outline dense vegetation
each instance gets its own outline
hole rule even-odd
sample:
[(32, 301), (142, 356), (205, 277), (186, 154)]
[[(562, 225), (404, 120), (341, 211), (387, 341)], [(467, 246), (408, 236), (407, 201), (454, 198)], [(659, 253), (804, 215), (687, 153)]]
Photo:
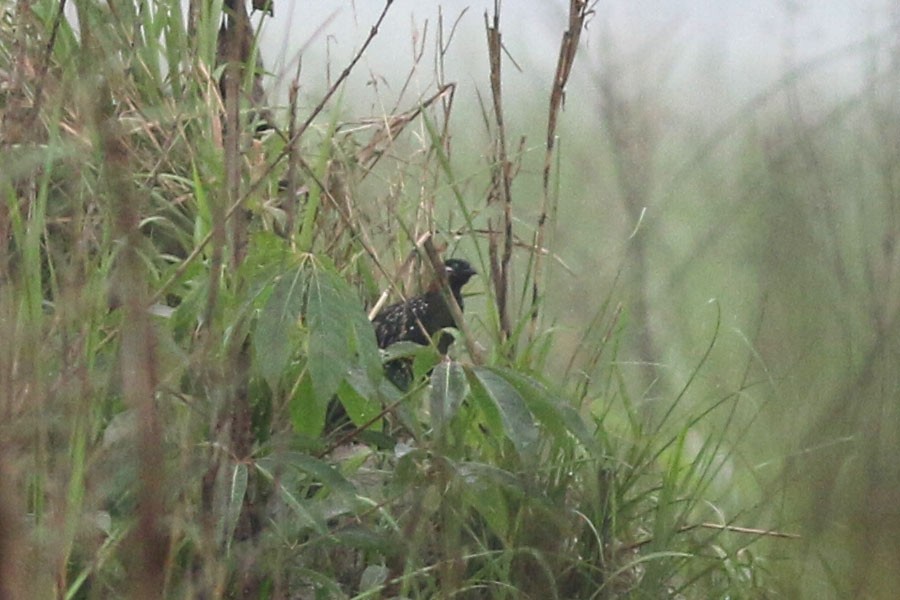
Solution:
[[(640, 226), (649, 184), (644, 168), (658, 160), (639, 143), (651, 138), (622, 89), (603, 83), (609, 164), (615, 165), (637, 262), (602, 293), (593, 293), (582, 309), (564, 317), (576, 340), (559, 340), (560, 322), (546, 302), (567, 266), (555, 247), (568, 182), (559, 157), (567, 141), (562, 102), (591, 5), (573, 0), (561, 28), (558, 68), (547, 83), (538, 151), (507, 130), (500, 15), (486, 19), (487, 51), (481, 109), (487, 151), (473, 159), (455, 144), (471, 125), (453, 120), (456, 85), (443, 79), (442, 61), (454, 50), (451, 32), (438, 23), (434, 86), (374, 119), (361, 119), (344, 99), (348, 78), (380, 31), (379, 20), (334, 81), (313, 95), (294, 78), (287, 107), (264, 107), (253, 27), (239, 2), (116, 2), (74, 2), (75, 19), (64, 17), (65, 1), (4, 2), (0, 38), (0, 412), (0, 598), (141, 598), (763, 598), (800, 584), (770, 559), (793, 553), (794, 534), (782, 528), (784, 490), (775, 476), (744, 495), (732, 490), (746, 461), (735, 450), (755, 424), (741, 401), (782, 375), (756, 354), (766, 338), (746, 340), (752, 349), (701, 383), (720, 335), (719, 303), (705, 313), (706, 327), (678, 333), (701, 349), (672, 377), (660, 375), (655, 360), (674, 360), (651, 330), (651, 306), (631, 292), (651, 287), (639, 274), (654, 254), (651, 224)], [(431, 347), (402, 345), (380, 352), (366, 313), (419, 290), (431, 278), (435, 254), (466, 257), (480, 271), (448, 360)], [(873, 303), (880, 340), (846, 381), (875, 377), (890, 353), (894, 305)], [(757, 150), (749, 133), (744, 152), (785, 177), (772, 196), (802, 189), (801, 177), (787, 181), (793, 155), (784, 150), (779, 163)], [(403, 392), (383, 376), (383, 363), (399, 356), (413, 357), (416, 383)], [(513, 200), (525, 154), (540, 155), (528, 203)], [(847, 432), (822, 425), (799, 444), (798, 454), (820, 444), (840, 446)], [(811, 571), (837, 595), (853, 589), (826, 558)], [(334, 429), (325, 422), (331, 400), (341, 402), (353, 425)], [(804, 469), (791, 462), (785, 472), (799, 480)], [(700, 189), (704, 183), (685, 177), (678, 185)], [(714, 138), (695, 159), (710, 160)], [(885, 246), (887, 272), (896, 252)]]

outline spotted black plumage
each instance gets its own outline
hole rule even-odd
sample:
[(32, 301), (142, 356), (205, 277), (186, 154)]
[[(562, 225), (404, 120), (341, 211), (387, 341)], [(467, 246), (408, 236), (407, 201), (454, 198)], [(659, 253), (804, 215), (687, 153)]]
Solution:
[[(378, 346), (384, 348), (401, 341), (408, 341), (422, 345), (430, 344), (430, 338), (442, 329), (454, 325), (453, 317), (440, 289), (440, 285), (436, 282), (422, 295), (389, 306), (382, 310), (373, 320)], [(445, 263), (447, 278), (451, 292), (462, 310), (463, 308), (462, 288), (476, 272), (467, 261), (460, 259), (448, 259)], [(453, 339), (448, 336), (442, 336), (438, 343), (438, 348), (442, 355), (446, 353)]]
[[(421, 345), (429, 345), (431, 337), (441, 330), (454, 325), (452, 314), (444, 298), (439, 282), (434, 282), (424, 294), (393, 304), (380, 311), (372, 321), (379, 348), (385, 348), (397, 342), (406, 341)], [(460, 308), (463, 309), (462, 288), (476, 272), (467, 261), (460, 259), (448, 259), (445, 264), (447, 278), (450, 289)], [(385, 376), (403, 391), (408, 390), (413, 378), (412, 361), (408, 358), (398, 358), (385, 364)], [(333, 432), (349, 425), (349, 419), (342, 404), (335, 396), (329, 403), (326, 415), (326, 429)], [(437, 342), (437, 349), (445, 355), (453, 339), (450, 335), (443, 335)]]

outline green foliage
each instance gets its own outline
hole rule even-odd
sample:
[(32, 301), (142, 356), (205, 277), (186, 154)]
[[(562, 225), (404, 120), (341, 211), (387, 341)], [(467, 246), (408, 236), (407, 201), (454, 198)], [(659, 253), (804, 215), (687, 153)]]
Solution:
[(332, 268), (314, 269), (310, 277), (306, 314), (309, 325), (308, 352), (309, 369), (313, 380), (313, 387), (317, 397), (328, 397), (334, 394), (352, 366), (361, 365), (373, 381), (377, 381), (381, 374), (381, 364), (373, 329), (360, 308), (358, 298), (346, 283)]
[(281, 389), (280, 380), (290, 361), (299, 336), (290, 334), (297, 329), (300, 315), (304, 309), (306, 291), (304, 270), (300, 268), (280, 276), (274, 284), (267, 300), (260, 310), (257, 325), (253, 335), (254, 356), (258, 371), (272, 389), (277, 391)]
[[(542, 304), (529, 305), (530, 290), (547, 284), (534, 267), (541, 248), (517, 251), (514, 264), (525, 272), (509, 284), (509, 330), (503, 330), (484, 232), (497, 211), (483, 211), (465, 183), (484, 174), (464, 174), (448, 150), (449, 115), (416, 101), (415, 117), (428, 135), (410, 148), (400, 129), (372, 134), (391, 146), (366, 155), (371, 140), (345, 126), (337, 109), (290, 141), (281, 133), (255, 138), (245, 122), (254, 106), (244, 105), (237, 123), (221, 112), (216, 57), (222, 2), (199, 2), (190, 32), (180, 2), (78, 3), (78, 34), (51, 1), (26, 8), (22, 35), (3, 21), (2, 52), (3, 73), (38, 64), (40, 82), (19, 78), (1, 93), (4, 110), (44, 90), (32, 134), (2, 148), (3, 259), (0, 265), (0, 372), (5, 385), (1, 469), (11, 480), (0, 496), (0, 517), (17, 525), (0, 531), (0, 548), (12, 548), (11, 562), (43, 565), (33, 579), (20, 574), (21, 596), (83, 598), (156, 594), (165, 597), (489, 597), (494, 598), (751, 597), (765, 588), (760, 559), (716, 508), (716, 482), (733, 460), (723, 432), (709, 436), (695, 429), (732, 407), (740, 391), (685, 406), (713, 346), (695, 362), (679, 391), (661, 394), (666, 408), (648, 415), (617, 355), (626, 333), (610, 291), (565, 369), (554, 363), (559, 346)], [(450, 356), (411, 343), (380, 350), (365, 311), (383, 288), (406, 295), (419, 286), (397, 266), (423, 231), (441, 232), (480, 265), (482, 293), (467, 301), (470, 333), (459, 333)], [(400, 390), (383, 370), (397, 358), (412, 359), (412, 380)], [(241, 151), (233, 164), (223, 135), (237, 131)], [(327, 423), (330, 404), (344, 408), (350, 424)]]

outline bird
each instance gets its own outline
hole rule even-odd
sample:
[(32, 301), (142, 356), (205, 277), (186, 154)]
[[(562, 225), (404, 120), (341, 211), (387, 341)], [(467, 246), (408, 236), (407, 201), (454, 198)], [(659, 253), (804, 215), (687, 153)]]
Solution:
[[(378, 346), (384, 349), (398, 342), (407, 341), (421, 345), (430, 345), (432, 337), (441, 330), (454, 325), (454, 319), (442, 292), (440, 280), (434, 280), (425, 293), (411, 299), (393, 304), (380, 311), (372, 321), (375, 330)], [(477, 272), (466, 260), (451, 258), (444, 263), (446, 275), (450, 290), (460, 309), (465, 308), (461, 289)], [(446, 354), (453, 340), (447, 336), (442, 336), (438, 343), (437, 348), (441, 354)]]
[[(398, 342), (408, 342), (425, 346), (431, 344), (432, 338), (442, 330), (455, 324), (450, 308), (444, 296), (440, 280), (436, 278), (424, 293), (413, 298), (390, 305), (379, 312), (372, 320), (379, 348), (385, 349)], [(460, 309), (464, 309), (462, 288), (477, 272), (467, 260), (452, 258), (444, 262), (445, 273), (450, 290)], [(386, 377), (397, 387), (403, 391), (408, 389), (413, 379), (412, 360), (408, 358), (399, 358), (388, 362), (384, 366)], [(445, 355), (453, 341), (450, 335), (441, 335), (436, 341), (436, 348), (440, 354)]]
[[(454, 319), (444, 296), (440, 280), (436, 280), (420, 295), (388, 306), (380, 311), (372, 320), (378, 347), (384, 349), (398, 342), (409, 342), (425, 346), (430, 345), (433, 337), (443, 329), (454, 325)], [(446, 275), (450, 290), (460, 309), (464, 307), (462, 288), (477, 272), (467, 260), (452, 258), (444, 262)], [(397, 358), (384, 364), (385, 375), (400, 391), (407, 391), (413, 380), (412, 358)], [(339, 431), (349, 424), (349, 418), (339, 400), (335, 396), (329, 403), (326, 415), (326, 431)], [(448, 335), (441, 335), (436, 345), (440, 354), (446, 354), (454, 339)]]

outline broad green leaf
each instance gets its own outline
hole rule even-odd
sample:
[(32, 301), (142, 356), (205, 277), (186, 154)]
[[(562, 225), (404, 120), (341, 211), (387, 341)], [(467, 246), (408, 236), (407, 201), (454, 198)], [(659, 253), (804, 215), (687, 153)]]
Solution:
[(386, 581), (391, 572), (387, 567), (378, 564), (366, 566), (360, 579), (360, 584), (359, 586), (361, 591), (369, 591), (379, 589)]
[(267, 457), (259, 461), (266, 469), (274, 473), (279, 469), (289, 468), (304, 473), (344, 499), (351, 502), (355, 502), (356, 496), (356, 488), (335, 467), (321, 459), (303, 453), (291, 451), (280, 453), (276, 456)]
[(262, 310), (253, 337), (254, 356), (258, 370), (269, 384), (272, 390), (277, 390), (279, 382), (294, 352), (295, 333), (297, 326), (297, 320), (302, 310), (304, 300), (305, 278), (302, 269), (297, 269), (284, 275), (275, 285), (271, 295)]
[(315, 270), (311, 273), (307, 311), (307, 317), (309, 329), (308, 348), (308, 363), (315, 396), (328, 398), (335, 393), (346, 374), (351, 362), (346, 315), (341, 309), (340, 293), (336, 288), (334, 278), (326, 271)]
[(294, 395), (291, 397), (289, 407), (292, 423), (295, 431), (313, 437), (320, 435), (323, 429), (329, 397), (317, 397), (313, 390), (311, 377), (307, 371), (303, 376)]
[(314, 392), (318, 397), (330, 398), (337, 390), (353, 365), (361, 363), (370, 377), (376, 380), (381, 376), (381, 364), (373, 329), (363, 312), (359, 299), (346, 282), (328, 267), (321, 267), (311, 270), (307, 304), (307, 318), (309, 330), (309, 344), (308, 361)]
[(474, 368), (472, 372), (489, 400), (499, 412), (504, 432), (512, 442), (523, 461), (530, 464), (537, 458), (537, 447), (539, 439), (539, 432), (531, 414), (519, 392), (505, 379), (496, 371), (486, 368)]
[(597, 458), (602, 454), (602, 450), (596, 438), (591, 432), (579, 413), (569, 405), (565, 398), (556, 396), (540, 382), (532, 378), (511, 370), (503, 370), (503, 377), (518, 390), (529, 409), (534, 416), (547, 430), (552, 435), (557, 437), (559, 441), (570, 434)]
[(223, 530), (223, 535), (226, 546), (230, 546), (242, 509), (244, 498), (247, 490), (248, 482), (248, 477), (247, 464), (240, 462), (235, 465), (232, 475), (231, 483), (227, 505), (224, 517)]
[(447, 424), (452, 420), (463, 400), (468, 394), (469, 388), (465, 373), (459, 363), (445, 359), (435, 367), (431, 377), (430, 404), (430, 410), (432, 425), (439, 436)]
[(435, 346), (418, 346), (420, 350), (414, 355), (413, 364), (413, 374), (414, 380), (418, 380), (431, 371), (434, 367), (440, 363), (443, 358)]
[(315, 515), (306, 507), (305, 502), (300, 499), (293, 493), (285, 488), (285, 486), (279, 484), (277, 488), (278, 493), (284, 503), (294, 514), (300, 525), (310, 528), (322, 535), (326, 534), (328, 530), (327, 524), (325, 520)]
[[(426, 353), (430, 356), (435, 353), (429, 346), (425, 346), (407, 341), (401, 341), (391, 345), (387, 348), (381, 351), (384, 362), (400, 358), (415, 358), (424, 353)], [(431, 366), (435, 366), (433, 362)]]
[(296, 255), (292, 253), (283, 239), (270, 232), (260, 231), (251, 234), (248, 241), (247, 254), (239, 267), (240, 276), (242, 281), (246, 282), (250, 290), (249, 295), (255, 295), (254, 290), (261, 286), (269, 285), (273, 279), (293, 268), (297, 267), (300, 261)]
[[(382, 411), (382, 405), (379, 399), (379, 392), (371, 380), (361, 368), (352, 366), (344, 383), (338, 390), (338, 396), (352, 422), (358, 426), (368, 422)], [(373, 429), (380, 429), (380, 425), (374, 424)]]
[(277, 468), (276, 461), (265, 458), (254, 463), (258, 472), (275, 485), (278, 493), (284, 503), (294, 514), (301, 527), (308, 527), (323, 535), (328, 531), (326, 520), (309, 508), (309, 500), (305, 498), (300, 498), (294, 491), (289, 489), (285, 484), (284, 478), (276, 477), (271, 469)]

